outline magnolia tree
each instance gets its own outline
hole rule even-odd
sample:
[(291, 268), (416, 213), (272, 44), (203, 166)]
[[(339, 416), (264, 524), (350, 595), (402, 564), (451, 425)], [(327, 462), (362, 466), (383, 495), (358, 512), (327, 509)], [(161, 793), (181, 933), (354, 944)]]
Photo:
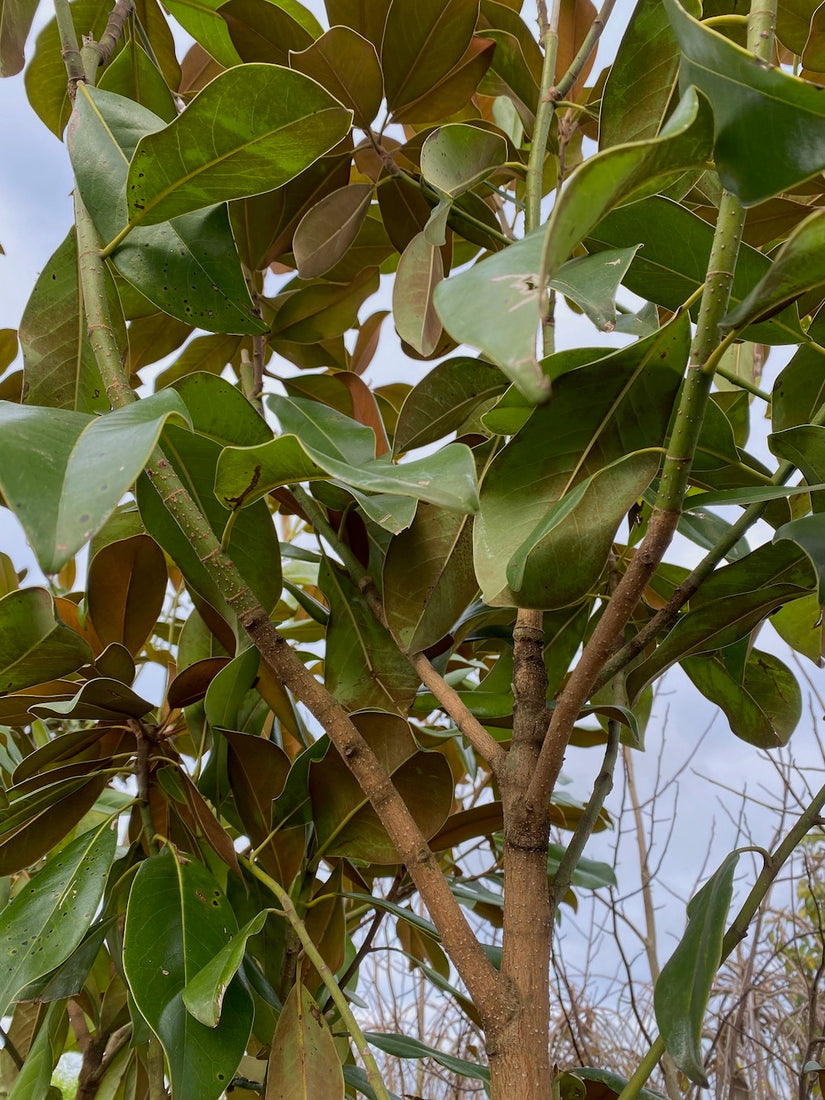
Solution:
[[(728, 913), (738, 853), (732, 852), (689, 904), (685, 935), (656, 982), (656, 1038), (628, 1081), (606, 1066), (556, 1065), (549, 1049), (551, 944), (559, 902), (611, 878), (580, 860), (589, 835), (609, 822), (603, 806), (621, 745), (640, 750), (652, 686), (675, 663), (725, 715), (745, 754), (785, 744), (802, 714), (795, 675), (756, 637), (767, 616), (794, 650), (820, 662), (825, 572), (825, 290), (825, 101), (815, 82), (825, 67), (825, 31), (815, 0), (759, 1), (748, 16), (736, 0), (639, 0), (609, 71), (590, 74), (597, 40), (615, 4), (562, 0), (521, 13), (519, 0), (326, 0), (327, 29), (296, 0), (55, 0), (55, 15), (34, 42), (24, 79), (34, 111), (65, 142), (76, 179), (74, 223), (35, 284), (18, 330), (24, 365), (0, 381), (0, 488), (50, 583), (28, 588), (7, 556), (0, 574), (0, 866), (7, 904), (0, 914), (0, 1013), (10, 1019), (1, 1068), (10, 1097), (46, 1096), (61, 1052), (82, 1054), (77, 1097), (208, 1099), (229, 1092), (278, 1098), (388, 1097), (374, 1053), (435, 1058), (503, 1099), (651, 1097), (646, 1081), (663, 1058), (670, 1095), (705, 1080), (704, 1014), (717, 968), (743, 937), (779, 867), (819, 819), (825, 788), (814, 796), (765, 865), (738, 913)], [(450, 1000), (484, 1031), (486, 1050), (474, 1063), (393, 1034), (363, 1034), (352, 1002), (383, 993), (357, 984), (380, 919), (396, 922), (398, 946), (432, 983), (433, 1004)], [(626, 333), (625, 346), (554, 349), (554, 307), (560, 295), (599, 330)], [(0, 38), (2, 73), (20, 72), (36, 1), (4, 0)], [(419, 383), (365, 384), (382, 327), (394, 325)], [(568, 744), (592, 745), (594, 784), (582, 806), (556, 789)], [(747, 452), (752, 403), (771, 414), (770, 466)], [(771, 344), (796, 348), (770, 394), (760, 389), (758, 367)], [(677, 530), (702, 548), (692, 571), (667, 555)], [(166, 683), (158, 706), (131, 685), (148, 663)], [(392, 280), (392, 313), (369, 310), (381, 273)], [(753, 550), (745, 538), (760, 518), (774, 534)], [(615, 304), (620, 285), (643, 300), (638, 313)], [(5, 330), (2, 363), (12, 367), (18, 340)], [(179, 60), (173, 24), (194, 42)]]

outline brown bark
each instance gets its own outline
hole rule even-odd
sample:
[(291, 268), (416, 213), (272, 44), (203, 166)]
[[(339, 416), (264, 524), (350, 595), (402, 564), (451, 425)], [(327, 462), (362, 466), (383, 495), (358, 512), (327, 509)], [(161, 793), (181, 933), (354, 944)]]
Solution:
[(550, 827), (549, 804), (525, 813), (524, 796), (537, 763), (546, 726), (546, 675), (543, 657), (542, 612), (520, 611), (514, 632), (514, 719), (513, 740), (501, 779), (504, 820), (504, 902), (502, 978), (514, 992), (518, 1006), (515, 1015), (487, 1033), (493, 1099), (517, 1097), (521, 1100), (543, 1100), (551, 1095), (552, 1079), (549, 1058), (549, 971), (552, 934), (552, 919), (547, 870), (547, 847)]

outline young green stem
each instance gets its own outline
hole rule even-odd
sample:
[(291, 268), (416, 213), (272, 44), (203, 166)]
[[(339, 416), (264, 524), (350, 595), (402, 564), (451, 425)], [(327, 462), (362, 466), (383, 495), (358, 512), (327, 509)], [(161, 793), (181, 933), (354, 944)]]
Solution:
[(284, 914), (300, 942), (307, 957), (316, 969), (328, 991), (364, 1064), (368, 1080), (378, 1100), (389, 1100), (389, 1095), (382, 1081), (378, 1067), (367, 1041), (353, 1013), (332, 972), (315, 945), (297, 911), (288, 892), (278, 883), (255, 864), (240, 856), (243, 865), (275, 895)]

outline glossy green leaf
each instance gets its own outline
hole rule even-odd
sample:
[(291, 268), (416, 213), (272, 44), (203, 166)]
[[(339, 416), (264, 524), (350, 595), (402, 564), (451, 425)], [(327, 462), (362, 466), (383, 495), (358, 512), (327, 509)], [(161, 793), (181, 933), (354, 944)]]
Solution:
[(342, 1067), (333, 1036), (325, 1017), (305, 986), (300, 980), (292, 988), (283, 1006), (273, 1038), (268, 1064), (265, 1100), (311, 1100), (322, 1097), (332, 1100), (344, 1100), (345, 1086)]
[(398, 335), (417, 352), (424, 357), (430, 356), (437, 348), (442, 335), (442, 326), (433, 304), (433, 295), (444, 276), (441, 248), (427, 240), (427, 233), (420, 233), (407, 245), (399, 262), (393, 287), (393, 318)]
[(197, 862), (180, 862), (169, 848), (141, 863), (132, 885), (127, 908), (123, 947), (123, 967), (138, 1010), (163, 1044), (174, 1093), (191, 1093), (205, 1100), (219, 1100), (236, 1071), (251, 1031), (253, 1008), (251, 996), (236, 977), (225, 992), (220, 1020), (214, 1028), (204, 1026), (187, 1011), (182, 998), (185, 986), (219, 954), (237, 931), (237, 923), (229, 903), (209, 871)]
[(261, 930), (269, 914), (265, 911), (258, 914), (243, 926), (203, 969), (189, 980), (183, 991), (183, 1001), (188, 1011), (206, 1027), (215, 1027), (220, 1019), (225, 994), (231, 982), (241, 965), (246, 949), (247, 941)]
[[(539, 313), (539, 274), (546, 231), (540, 229), (479, 264), (440, 283), (434, 297), (436, 310), (448, 331), (458, 341), (480, 348), (487, 357), (494, 361), (533, 404), (547, 400), (551, 387), (534, 355)], [(560, 268), (549, 284), (580, 305), (601, 328), (615, 323), (615, 292), (635, 252), (634, 247), (601, 258), (589, 257), (574, 259)]]
[[(780, 432), (788, 428), (810, 422), (816, 413), (825, 403), (825, 355), (815, 346), (803, 344), (777, 378), (772, 391), (771, 412), (773, 432)], [(808, 332), (812, 339), (821, 338), (816, 320)]]
[[(446, 758), (438, 752), (424, 752), (417, 747), (408, 723), (397, 715), (372, 711), (352, 715), (352, 720), (391, 777), (426, 839), (434, 835), (446, 820), (452, 801), (452, 779)], [(323, 760), (311, 765), (310, 784), (319, 854), (365, 860), (382, 865), (393, 865), (399, 861), (398, 854), (367, 798), (333, 749)]]
[(438, 128), (427, 137), (421, 148), (420, 162), (423, 178), (441, 192), (454, 198), (483, 180), (507, 159), (507, 144), (503, 134), (460, 123), (453, 123)]
[(706, 655), (701, 658), (691, 657), (682, 662), (683, 669), (701, 693), (724, 712), (732, 732), (740, 739), (763, 750), (777, 749), (785, 745), (801, 719), (803, 701), (800, 688), (792, 671), (773, 654), (754, 649), (748, 654), (743, 676), (726, 666), (723, 654)]
[(272, 437), (272, 432), (261, 415), (237, 387), (226, 380), (209, 374), (196, 372), (174, 382), (174, 387), (187, 407), (196, 431), (223, 445), (242, 444), (246, 445), (266, 441)]
[(141, 138), (130, 163), (126, 191), (130, 223), (152, 225), (225, 200), (255, 195), (285, 184), (343, 139), (349, 131), (352, 115), (314, 81), (295, 71), (269, 65), (249, 64), (230, 69), (211, 82), (175, 121), (166, 128)]
[(311, 77), (324, 87), (342, 104), (353, 111), (355, 123), (362, 129), (369, 126), (377, 114), (383, 98), (383, 75), (374, 44), (349, 26), (332, 24), (330, 28), (304, 51), (290, 55), (290, 66)]
[(648, 487), (659, 469), (660, 453), (632, 453), (605, 466), (577, 484), (549, 509), (537, 526), (511, 556), (506, 572), (508, 586), (522, 606), (539, 607), (562, 607), (575, 603), (584, 596), (602, 572), (619, 524)]
[(375, 436), (371, 428), (361, 425), (333, 409), (302, 398), (286, 398), (270, 395), (268, 403), (280, 420), (284, 434), (269, 443), (253, 448), (227, 448), (221, 453), (214, 490), (227, 507), (237, 508), (255, 501), (277, 486), (302, 481), (333, 478), (364, 492), (397, 494), (418, 499), (461, 512), (472, 512), (477, 504), (474, 463), (469, 449), (460, 444), (449, 445), (431, 457), (397, 465), (385, 457), (375, 460)]
[(16, 691), (31, 685), (46, 682), (73, 671), (92, 660), (91, 649), (86, 641), (62, 622), (56, 613), (53, 598), (47, 590), (40, 588), (31, 588), (11, 592), (0, 599), (0, 694)]
[(768, 441), (771, 451), (780, 458), (793, 463), (804, 476), (811, 499), (812, 510), (816, 513), (825, 511), (825, 494), (815, 489), (825, 478), (825, 427), (813, 424), (801, 424), (770, 435)]
[(124, 96), (139, 103), (168, 123), (177, 116), (178, 111), (173, 97), (161, 71), (151, 59), (141, 44), (136, 41), (127, 41), (118, 55), (104, 71), (96, 86), (104, 90)]
[[(711, 119), (706, 102), (688, 94), (670, 120), (666, 132), (651, 141), (606, 150), (585, 163), (571, 178), (556, 205), (547, 226), (481, 264), (444, 282), (435, 301), (446, 327), (455, 338), (481, 348), (503, 367), (524, 392), (535, 401), (546, 399), (549, 389), (536, 360), (536, 337), (539, 321), (538, 276), (544, 256), (550, 278), (554, 277), (575, 246), (613, 207), (650, 193), (664, 176), (704, 161), (709, 148)], [(511, 323), (502, 325), (502, 314), (506, 314)]]
[(230, 34), (226, 23), (219, 12), (223, 0), (169, 0), (168, 9), (175, 19), (203, 48), (212, 57), (221, 65), (227, 68), (238, 65), (241, 59), (232, 43)]
[(680, 617), (669, 633), (650, 656), (630, 672), (627, 681), (628, 696), (632, 699), (638, 697), (643, 687), (657, 677), (671, 664), (684, 658), (721, 649), (747, 636), (770, 613), (787, 602), (803, 595), (811, 589), (814, 579), (813, 570), (801, 552), (791, 545), (767, 544), (742, 559), (715, 571), (691, 600), (691, 609)]
[(733, 889), (733, 879), (739, 856), (737, 851), (726, 857), (722, 864), (687, 905), (688, 924), (680, 943), (663, 968), (654, 989), (654, 1007), (658, 1026), (667, 1050), (680, 1070), (695, 1084), (708, 1088), (704, 1070), (701, 1039), (703, 1022), (712, 984), (721, 961), (722, 942)]
[[(619, 1096), (627, 1084), (626, 1079), (610, 1070), (591, 1067), (576, 1067), (574, 1074), (585, 1082), (591, 1081), (598, 1085), (604, 1086), (610, 1092), (605, 1092), (598, 1089), (592, 1093), (588, 1091), (587, 1096), (593, 1095), (594, 1100), (611, 1100), (615, 1097)], [(637, 1093), (638, 1100), (666, 1100), (664, 1094), (658, 1091), (646, 1088), (640, 1088)]]
[[(266, 503), (260, 502), (238, 515), (229, 539), (229, 550), (233, 561), (264, 607), (271, 610), (277, 602), (281, 588), (280, 556), (278, 539)], [(170, 426), (164, 434), (163, 443), (166, 456), (180, 476), (217, 537), (222, 538), (229, 515), (215, 495), (214, 489), (217, 463), (221, 452), (221, 445), (205, 435), (188, 433)], [(144, 476), (138, 480), (136, 495), (140, 513), (147, 530), (176, 563), (190, 586), (214, 607), (231, 616), (218, 589), (180, 528), (168, 513), (152, 483)]]
[(385, 1032), (366, 1032), (365, 1036), (372, 1045), (387, 1054), (401, 1058), (429, 1058), (453, 1073), (476, 1080), (489, 1083), (490, 1079), (490, 1071), (486, 1066), (440, 1051), (413, 1037)]
[[(260, 62), (285, 66), (289, 64), (290, 51), (304, 49), (311, 44), (315, 35), (293, 17), (293, 10), (299, 9), (302, 5), (274, 2), (270, 0), (227, 0), (219, 7), (219, 14), (226, 21), (233, 44), (243, 62)], [(304, 9), (306, 16), (311, 14)]]
[[(737, 328), (767, 318), (808, 291), (825, 284), (825, 213), (816, 212), (804, 220), (788, 237), (775, 255), (768, 271), (737, 308), (728, 313), (722, 323), (724, 329)], [(823, 123), (823, 159), (825, 159), (825, 117)]]
[[(818, 89), (776, 68), (754, 64), (753, 55), (689, 15), (675, 0), (663, 0), (683, 54), (680, 77), (681, 87), (696, 86), (712, 101), (715, 129), (715, 162), (722, 184), (746, 205), (753, 205), (789, 189), (825, 168), (825, 110)], [(770, 157), (764, 155), (766, 133), (772, 134)]]
[[(24, 358), (25, 401), (29, 404), (71, 409), (86, 413), (108, 411), (109, 404), (88, 336), (86, 323), (80, 300), (76, 236), (73, 228), (50, 259), (34, 286), (20, 323), (19, 336)], [(109, 309), (113, 321), (118, 327), (117, 340), (122, 347), (126, 343), (122, 315)]]
[[(713, 228), (696, 214), (661, 195), (622, 207), (608, 215), (588, 235), (584, 243), (591, 251), (606, 248), (614, 249), (644, 242), (634, 259), (624, 280), (624, 286), (638, 295), (675, 311), (703, 285), (713, 240)], [(741, 244), (730, 298), (733, 303), (741, 302), (770, 269), (769, 259), (749, 245)], [(748, 327), (744, 334), (749, 339), (770, 344), (799, 343), (804, 337), (794, 306), (769, 321)], [(694, 321), (698, 315), (698, 304), (693, 305), (691, 312)]]
[(349, 709), (373, 708), (405, 712), (412, 701), (418, 684), (418, 678), (385, 627), (376, 619), (360, 591), (343, 568), (325, 558), (320, 568), (318, 583), (326, 599), (330, 612), (325, 659), (325, 686), (343, 706)]
[(785, 642), (794, 650), (811, 660), (818, 668), (825, 667), (825, 624), (818, 594), (814, 593), (786, 604), (771, 617), (771, 625)]
[(793, 520), (777, 529), (774, 535), (774, 542), (789, 540), (799, 546), (805, 553), (816, 571), (818, 583), (818, 597), (821, 606), (825, 606), (825, 513), (820, 512)]
[(663, 5), (657, 0), (641, 0), (635, 6), (603, 89), (599, 125), (599, 144), (601, 149), (628, 142), (648, 140), (656, 136), (665, 120), (678, 75), (680, 51)]
[(140, 697), (126, 685), (112, 678), (98, 677), (86, 682), (70, 700), (33, 704), (29, 711), (40, 718), (51, 718), (106, 721), (121, 720), (125, 717), (139, 718), (153, 709), (153, 704)]
[[(0, 488), (23, 525), (44, 572), (57, 572), (103, 525), (150, 458), (165, 423), (171, 419), (188, 424), (187, 410), (176, 393), (167, 390), (96, 418), (64, 410), (0, 403), (0, 425), (3, 429), (0, 445)], [(117, 453), (118, 463), (112, 463), (112, 454)]]
[[(225, 207), (221, 206), (180, 217), (164, 225), (133, 229), (112, 255), (112, 264), (121, 275), (156, 306), (182, 321), (213, 332), (260, 333), (267, 327), (253, 309), (239, 263)], [(133, 101), (81, 84), (68, 137), (78, 186), (102, 239), (112, 241), (127, 224), (125, 188), (129, 161), (141, 136), (164, 128), (163, 120)]]
[(38, 0), (3, 0), (0, 4), (0, 77), (7, 77), (15, 75), (23, 69), (25, 61), (24, 48), (38, 5)]
[[(556, 528), (556, 535), (571, 539), (562, 568), (546, 571), (537, 562), (520, 578), (524, 587), (516, 594), (508, 581), (508, 566), (515, 554), (529, 551), (553, 504), (562, 507), (566, 495), (615, 462), (636, 451), (661, 446), (687, 354), (688, 324), (683, 316), (653, 336), (558, 378), (550, 404), (536, 410), (521, 430), (494, 459), (481, 486), (481, 507), (474, 526), (474, 550), (476, 571), (486, 604), (507, 606), (562, 607), (580, 600), (598, 579), (618, 523), (613, 515), (609, 524), (591, 515), (594, 526), (577, 536), (575, 510), (566, 531), (564, 524)], [(552, 560), (552, 540), (547, 549)]]
[(116, 842), (115, 832), (107, 825), (95, 831), (85, 833), (49, 859), (45, 865), (0, 913), (0, 940), (3, 963), (0, 969), (0, 1005), (4, 1016), (18, 994), (29, 984), (61, 964), (77, 947), (91, 923), (101, 899), (109, 870), (114, 858)]
[(480, 359), (457, 357), (438, 364), (414, 387), (405, 400), (398, 418), (394, 438), (394, 451), (400, 453), (435, 442), (451, 432), (457, 430), (470, 419), (475, 411), (503, 392), (508, 387), (508, 381), (498, 368)]
[(297, 227), (293, 240), (293, 251), (301, 279), (312, 279), (327, 272), (339, 261), (356, 238), (369, 209), (374, 190), (371, 184), (355, 183), (339, 189), (326, 196), (306, 213)]
[(49, 1005), (34, 1041), (27, 1053), (21, 1070), (7, 1096), (7, 1100), (28, 1100), (34, 1096), (43, 1097), (47, 1100), (55, 1100), (57, 1090), (49, 1086), (61, 1054), (67, 1021), (64, 1007), (60, 1002)]
[(478, 15), (478, 0), (420, 0), (413, 13), (402, 0), (393, 0), (388, 10), (381, 46), (381, 54), (387, 103), (394, 115), (403, 117), (403, 111), (439, 84), (462, 59), (470, 44)]
[(467, 605), (475, 597), (478, 586), (472, 564), (472, 531), (470, 518), (422, 503), (410, 528), (392, 541), (384, 563), (383, 578), (383, 599), (388, 627), (405, 652), (415, 653), (425, 650), (449, 632)]

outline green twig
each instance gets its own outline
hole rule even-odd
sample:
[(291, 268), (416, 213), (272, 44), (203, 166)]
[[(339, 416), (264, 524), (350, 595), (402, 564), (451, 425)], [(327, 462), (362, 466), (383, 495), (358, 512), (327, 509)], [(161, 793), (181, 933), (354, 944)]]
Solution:
[(73, 20), (72, 10), (67, 0), (55, 0), (54, 6), (57, 27), (61, 45), (61, 54), (67, 71), (69, 95), (73, 102), (78, 83), (86, 80), (76, 31)]
[(289, 923), (299, 940), (307, 957), (312, 963), (330, 994), (364, 1064), (368, 1080), (378, 1100), (389, 1100), (389, 1095), (382, 1081), (378, 1067), (368, 1043), (353, 1014), (348, 1001), (342, 992), (332, 972), (315, 945), (297, 911), (288, 892), (276, 881), (245, 857), (241, 856), (240, 863), (275, 895)]

